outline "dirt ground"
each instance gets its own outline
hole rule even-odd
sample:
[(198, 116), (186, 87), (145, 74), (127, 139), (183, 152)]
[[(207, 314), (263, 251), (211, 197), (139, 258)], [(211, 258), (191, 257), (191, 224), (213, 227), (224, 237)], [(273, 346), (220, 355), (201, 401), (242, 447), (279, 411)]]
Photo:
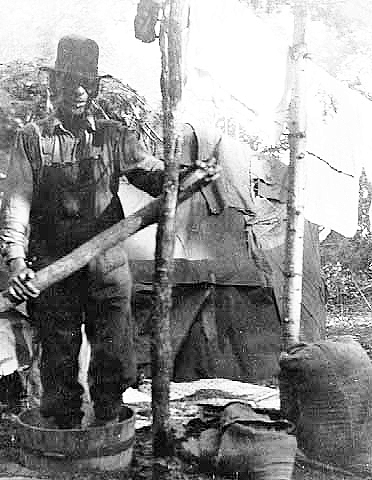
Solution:
[[(231, 479), (238, 480), (239, 476), (222, 477), (213, 472), (201, 472), (197, 463), (181, 454), (177, 456), (156, 462), (157, 477), (153, 476), (152, 442), (150, 426), (144, 426), (136, 431), (136, 440), (130, 473), (116, 472), (92, 473), (79, 472), (75, 474), (60, 472), (49, 473), (31, 470), (21, 465), (17, 445), (14, 439), (14, 422), (8, 419), (3, 419), (0, 435), (0, 480), (12, 478), (14, 480), (37, 480), (41, 479), (70, 480), (117, 480), (121, 479), (136, 480), (165, 479), (180, 480), (216, 480)], [(337, 308), (329, 315), (327, 325), (327, 338), (336, 339), (341, 335), (352, 335), (359, 341), (372, 358), (372, 313), (363, 307), (356, 309)], [(293, 480), (335, 480), (350, 479), (357, 480), (364, 477), (322, 467), (314, 464), (311, 465), (297, 458), (293, 476)], [(176, 437), (180, 438), (183, 434), (184, 426), (190, 421), (190, 405), (183, 401), (171, 401), (171, 412), (177, 412), (177, 420), (172, 422), (176, 429)], [(148, 404), (142, 411), (143, 416), (150, 413)]]

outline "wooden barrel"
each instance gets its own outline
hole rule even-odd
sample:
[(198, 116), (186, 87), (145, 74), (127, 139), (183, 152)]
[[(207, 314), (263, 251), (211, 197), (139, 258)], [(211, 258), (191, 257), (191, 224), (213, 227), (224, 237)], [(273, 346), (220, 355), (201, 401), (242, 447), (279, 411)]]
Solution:
[(95, 471), (107, 471), (128, 470), (132, 460), (135, 435), (135, 416), (133, 410), (123, 406), (118, 423), (114, 425), (77, 429), (61, 429), (45, 428), (38, 409), (29, 409), (22, 412), (17, 419), (16, 435), (19, 449), (21, 463), (28, 468), (48, 472), (73, 472), (86, 470)]

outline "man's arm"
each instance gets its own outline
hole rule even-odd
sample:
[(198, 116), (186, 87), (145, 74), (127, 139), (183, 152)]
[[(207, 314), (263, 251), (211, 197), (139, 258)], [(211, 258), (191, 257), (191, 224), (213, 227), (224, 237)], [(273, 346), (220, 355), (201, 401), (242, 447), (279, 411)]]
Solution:
[(0, 243), (1, 253), (7, 263), (16, 258), (26, 258), (25, 250), (33, 190), (33, 177), (31, 165), (27, 156), (25, 149), (25, 135), (23, 131), (19, 131), (11, 156), (7, 176), (7, 187), (2, 202), (0, 214)]
[[(136, 132), (127, 132), (123, 148), (123, 154), (121, 160), (121, 173), (127, 177), (130, 183), (139, 188), (154, 196), (160, 195), (162, 191), (164, 175), (164, 163), (152, 155), (148, 153), (143, 144), (138, 138)], [(192, 160), (196, 158), (194, 140), (194, 136), (192, 130), (185, 126), (184, 130), (183, 147), (184, 150), (183, 159), (187, 159), (186, 164), (180, 165), (180, 178), (182, 179), (191, 166)]]
[(164, 163), (149, 153), (146, 149), (143, 143), (138, 137), (136, 132), (127, 132), (123, 138), (122, 153), (120, 160), (120, 174), (126, 176), (129, 182), (138, 188), (145, 191), (155, 197), (161, 193), (163, 184), (164, 172)]
[(3, 197), (0, 214), (0, 251), (6, 262), (10, 271), (9, 292), (16, 300), (22, 301), (28, 298), (37, 296), (39, 292), (30, 282), (34, 276), (34, 272), (27, 268), (25, 259), (26, 255), (26, 245), (33, 190), (33, 175), (31, 166), (25, 149), (26, 141), (24, 132), (20, 131), (17, 136), (15, 145), (12, 152), (7, 177), (7, 187)]

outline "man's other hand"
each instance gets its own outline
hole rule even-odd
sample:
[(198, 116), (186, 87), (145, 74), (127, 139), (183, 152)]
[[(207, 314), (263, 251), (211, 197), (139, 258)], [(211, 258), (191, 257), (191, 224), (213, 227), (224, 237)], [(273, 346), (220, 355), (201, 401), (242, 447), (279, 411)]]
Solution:
[(15, 301), (20, 302), (26, 301), (30, 299), (35, 298), (40, 294), (40, 290), (34, 285), (32, 281), (35, 276), (35, 272), (27, 266), (26, 261), (22, 258), (17, 258), (10, 261), (9, 265), (10, 275), (9, 282), (8, 291), (10, 295)]
[(219, 177), (220, 173), (221, 173), (222, 169), (220, 165), (218, 165), (217, 160), (215, 156), (212, 156), (205, 160), (198, 160), (195, 162), (195, 166), (200, 169), (207, 175), (208, 179), (208, 181), (212, 181)]

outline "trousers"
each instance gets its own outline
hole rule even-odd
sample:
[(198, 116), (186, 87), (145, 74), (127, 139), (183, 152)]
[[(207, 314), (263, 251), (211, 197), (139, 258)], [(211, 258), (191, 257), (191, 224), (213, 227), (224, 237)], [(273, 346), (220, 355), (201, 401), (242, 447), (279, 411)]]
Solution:
[[(40, 375), (42, 388), (41, 405), (41, 414), (47, 417), (54, 417), (57, 424), (66, 427), (80, 422), (83, 416), (82, 408), (82, 397), (83, 389), (78, 380), (79, 370), (79, 354), (82, 341), (81, 327), (84, 322), (86, 335), (91, 347), (91, 357), (88, 373), (89, 390), (96, 418), (105, 421), (117, 417), (121, 405), (122, 395), (126, 388), (136, 382), (136, 359), (134, 343), (134, 325), (131, 308), (132, 281), (127, 257), (121, 245), (118, 244), (94, 258), (88, 265), (71, 276), (43, 291), (37, 299), (28, 302), (28, 311), (32, 325), (36, 328), (41, 346)], [(37, 263), (38, 269), (56, 259), (45, 253)], [(112, 222), (106, 222), (105, 228)]]

